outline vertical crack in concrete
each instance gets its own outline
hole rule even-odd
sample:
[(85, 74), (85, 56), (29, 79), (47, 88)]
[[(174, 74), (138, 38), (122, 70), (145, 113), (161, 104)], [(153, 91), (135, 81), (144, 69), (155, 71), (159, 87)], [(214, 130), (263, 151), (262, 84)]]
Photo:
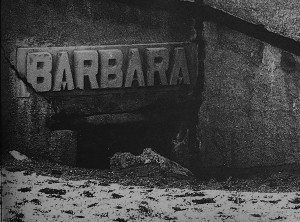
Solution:
[(50, 99), (44, 96), (41, 96), (34, 88), (31, 83), (28, 82), (26, 78), (22, 76), (14, 65), (13, 65), (5, 52), (5, 50), (2, 44), (1, 45), (1, 51), (5, 60), (9, 65), (10, 69), (12, 69), (17, 78), (23, 82), (29, 91), (30, 91), (45, 99), (47, 102), (48, 103), (52, 105), (52, 103)]

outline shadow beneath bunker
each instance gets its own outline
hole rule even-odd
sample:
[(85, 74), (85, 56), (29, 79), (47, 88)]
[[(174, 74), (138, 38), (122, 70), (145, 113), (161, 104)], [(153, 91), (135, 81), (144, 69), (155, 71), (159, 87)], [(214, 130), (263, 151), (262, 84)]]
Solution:
[(170, 157), (171, 151), (173, 147), (172, 139), (176, 133), (176, 128), (173, 123), (161, 122), (158, 123), (154, 122), (138, 122), (136, 123), (130, 123), (114, 125), (90, 126), (81, 127), (78, 133), (78, 142), (77, 165), (79, 167), (89, 168), (108, 169), (110, 166), (110, 159), (116, 152), (129, 152), (135, 155), (141, 154), (145, 148), (151, 148), (160, 154), (166, 157)]

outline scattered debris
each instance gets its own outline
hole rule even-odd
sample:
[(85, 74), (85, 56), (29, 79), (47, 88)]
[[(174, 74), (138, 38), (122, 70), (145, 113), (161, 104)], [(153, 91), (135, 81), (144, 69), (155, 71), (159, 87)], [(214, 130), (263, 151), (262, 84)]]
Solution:
[(62, 210), (62, 212), (73, 215), (75, 213), (71, 210)]
[(285, 220), (286, 218), (287, 217), (278, 216), (274, 218), (270, 218), (270, 220)]
[(130, 167), (152, 163), (157, 164), (161, 167), (161, 169), (167, 172), (171, 173), (188, 177), (193, 176), (193, 173), (189, 170), (188, 169), (183, 167), (177, 163), (166, 158), (160, 155), (155, 152), (150, 148), (146, 148), (141, 155), (137, 156), (127, 152), (125, 153), (116, 153), (110, 160), (110, 165), (112, 170), (124, 169)]
[(276, 204), (282, 200), (259, 200), (262, 202), (266, 202), (274, 204)]
[(29, 187), (24, 187), (26, 188), (22, 188), (18, 189), (18, 191), (23, 192), (30, 192), (31, 190), (31, 188)]
[(245, 201), (245, 200), (241, 198), (234, 195), (233, 196), (229, 196), (228, 199), (230, 201), (232, 201), (236, 204), (244, 203)]
[(175, 213), (177, 211), (183, 211), (187, 209), (187, 208), (173, 207), (171, 208), (174, 209)]
[(93, 207), (97, 205), (99, 203), (93, 203), (95, 204), (91, 204), (86, 207), (88, 208)]
[(110, 160), (110, 167), (113, 171), (114, 170), (122, 169), (134, 166), (143, 164), (143, 162), (139, 157), (132, 154), (128, 152), (121, 153), (119, 152), (113, 155)]
[(28, 200), (24, 198), (20, 201), (15, 203), (16, 206), (22, 206), (26, 204), (27, 202), (28, 204)]
[(36, 205), (41, 205), (41, 201), (37, 199), (32, 199), (30, 202)]
[(66, 190), (60, 189), (45, 188), (38, 191), (46, 194), (51, 194), (64, 195), (66, 194)]
[(15, 222), (23, 222), (24, 214), (22, 213), (16, 213), (10, 221)]
[(259, 214), (251, 214), (251, 216), (256, 217), (261, 217), (261, 215)]
[(112, 197), (115, 199), (118, 199), (124, 197), (124, 196), (114, 193), (112, 193)]
[(212, 203), (216, 203), (214, 199), (215, 198), (204, 198), (200, 199), (192, 200), (193, 203), (200, 204)]
[(80, 218), (86, 218), (84, 216), (78, 215), (75, 217)]
[(51, 194), (46, 197), (51, 198), (55, 198), (64, 199), (61, 195), (57, 194)]
[(128, 221), (122, 218), (118, 218), (113, 220), (114, 221), (122, 222), (126, 222)]
[(48, 184), (59, 183), (59, 180), (48, 180), (48, 182), (47, 180)]
[(53, 176), (61, 176), (63, 174), (61, 170), (53, 169), (52, 168), (51, 173)]
[(291, 203), (296, 204), (300, 204), (300, 198), (298, 197), (295, 198), (291, 200), (288, 201)]
[(152, 210), (148, 207), (150, 206), (145, 205), (141, 205), (143, 204), (139, 205), (139, 210), (141, 213), (148, 214), (152, 213)]
[(99, 182), (98, 185), (101, 186), (108, 186), (111, 185), (107, 182)]
[(84, 191), (83, 194), (85, 197), (94, 197), (94, 193), (92, 193), (89, 191)]
[(30, 161), (30, 159), (25, 155), (20, 153), (20, 152), (13, 150), (8, 152), (17, 160), (22, 161)]
[(156, 198), (148, 196), (147, 198), (154, 201), (158, 201)]
[(177, 220), (177, 217), (164, 216), (164, 220), (171, 220), (169, 221), (173, 220)]
[(205, 194), (201, 192), (196, 193), (198, 192), (190, 193), (187, 192), (187, 193), (179, 195), (175, 195), (174, 197), (195, 197), (200, 196), (198, 197), (205, 196)]

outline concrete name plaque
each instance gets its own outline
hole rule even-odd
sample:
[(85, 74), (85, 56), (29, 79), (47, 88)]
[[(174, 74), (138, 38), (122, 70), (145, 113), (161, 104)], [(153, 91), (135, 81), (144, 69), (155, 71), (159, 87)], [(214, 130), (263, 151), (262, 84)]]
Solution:
[[(17, 67), (18, 71), (37, 92), (45, 93), (48, 92), (54, 93), (78, 90), (90, 91), (97, 90), (101, 93), (102, 89), (138, 88), (143, 87), (170, 87), (178, 85), (194, 85), (197, 75), (197, 45), (193, 43), (184, 42), (182, 43), (171, 43), (147, 44), (96, 46), (66, 47), (32, 48), (17, 48)], [(28, 97), (29, 95), (23, 82), (20, 81), (18, 92), (18, 97)]]

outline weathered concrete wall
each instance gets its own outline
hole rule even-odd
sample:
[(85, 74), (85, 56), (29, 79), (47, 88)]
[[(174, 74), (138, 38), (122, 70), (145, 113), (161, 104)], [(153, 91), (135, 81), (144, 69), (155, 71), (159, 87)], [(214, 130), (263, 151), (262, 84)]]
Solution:
[[(17, 47), (57, 47), (80, 46), (89, 46), (122, 44), (179, 42), (190, 41), (194, 34), (193, 21), (188, 13), (181, 13), (182, 7), (175, 6), (179, 2), (157, 1), (140, 4), (136, 1), (125, 2), (119, 1), (99, 1), (89, 0), (81, 1), (73, 0), (69, 1), (51, 0), (38, 1), (32, 0), (22, 0), (10, 1), (1, 1), (1, 64), (2, 112), (3, 143), (8, 149), (15, 149), (30, 156), (48, 157), (60, 162), (66, 161), (57, 154), (66, 155), (62, 150), (68, 144), (68, 149), (75, 152), (76, 140), (75, 132), (61, 130), (52, 132), (51, 125), (53, 115), (61, 120), (74, 121), (73, 117), (65, 116), (63, 111), (58, 105), (60, 101), (55, 104), (52, 99), (36, 93), (28, 88), (31, 93), (29, 98), (17, 98), (17, 90), (16, 53)], [(58, 142), (67, 137), (70, 143)], [(81, 102), (78, 96), (73, 105), (76, 109), (76, 102)], [(92, 98), (90, 104), (89, 110), (93, 108)], [(87, 102), (82, 96), (82, 102)], [(147, 101), (146, 94), (143, 101)], [(85, 113), (85, 117), (92, 115)], [(74, 162), (74, 159), (68, 162)]]
[(276, 165), (300, 162), (300, 56), (289, 53), (266, 43), (220, 25), (210, 22), (204, 22), (205, 56), (204, 67), (205, 75), (205, 85), (204, 100), (199, 113), (199, 123), (200, 156), (203, 166), (218, 166), (241, 167)]

